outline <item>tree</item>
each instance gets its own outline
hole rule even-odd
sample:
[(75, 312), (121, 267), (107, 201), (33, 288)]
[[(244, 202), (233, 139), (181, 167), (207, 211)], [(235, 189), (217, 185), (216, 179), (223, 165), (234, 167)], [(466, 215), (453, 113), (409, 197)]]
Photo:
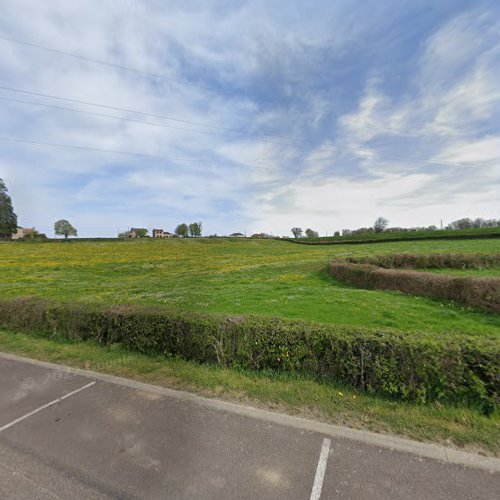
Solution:
[(295, 238), (297, 238), (301, 237), (303, 232), (301, 228), (297, 227), (295, 227), (291, 229), (291, 231), (293, 234)]
[(305, 233), (308, 238), (315, 238), (319, 237), (319, 236), (318, 232), (313, 230), (309, 228), (307, 229), (306, 229)]
[(7, 193), (7, 189), (3, 180), (0, 177), (0, 237), (10, 238), (11, 235), (17, 231), (17, 217), (13, 210), (13, 208), (10, 196)]
[(77, 236), (77, 231), (70, 223), (70, 222), (64, 219), (62, 219), (57, 221), (54, 225), (54, 231), (56, 235), (64, 235), (65, 238), (68, 238), (68, 236)]
[(143, 238), (147, 236), (148, 230), (144, 228), (136, 228), (135, 231), (136, 237), (141, 238)]
[(175, 230), (176, 235), (177, 235), (180, 237), (187, 237), (188, 235), (188, 228), (187, 224), (183, 223), (177, 226)]
[(382, 217), (378, 217), (375, 222), (373, 228), (376, 233), (380, 233), (384, 231), (385, 230), (387, 226), (389, 221), (386, 219)]
[(458, 220), (457, 220), (450, 223), (449, 228), (452, 229), (458, 230), (463, 229), (468, 229), (473, 227), (473, 221), (469, 218), (463, 218)]
[(189, 232), (192, 237), (199, 237), (201, 236), (202, 226), (202, 222), (196, 222), (189, 225)]

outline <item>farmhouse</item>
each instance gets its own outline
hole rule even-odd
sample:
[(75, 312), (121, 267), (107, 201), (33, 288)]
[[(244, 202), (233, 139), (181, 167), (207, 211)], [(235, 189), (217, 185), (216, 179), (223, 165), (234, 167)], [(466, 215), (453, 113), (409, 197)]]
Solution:
[(16, 240), (28, 237), (29, 238), (33, 238), (36, 232), (34, 226), (33, 228), (29, 228), (17, 227), (17, 228), (16, 232), (11, 235), (11, 240)]
[(154, 229), (153, 228), (152, 233), (153, 238), (171, 238), (175, 237), (175, 235), (167, 231), (165, 231), (162, 229)]
[(126, 237), (130, 238), (134, 238), (146, 236), (148, 232), (148, 230), (144, 228), (132, 228), (126, 233)]

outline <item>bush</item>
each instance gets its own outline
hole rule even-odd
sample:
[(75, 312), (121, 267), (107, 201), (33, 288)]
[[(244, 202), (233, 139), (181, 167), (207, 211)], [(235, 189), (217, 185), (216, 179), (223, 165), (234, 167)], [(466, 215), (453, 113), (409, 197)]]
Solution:
[(103, 306), (73, 303), (69, 304), (54, 303), (40, 299), (27, 298), (0, 301), (0, 327), (36, 331), (48, 336), (58, 335), (75, 340), (93, 340), (102, 344), (120, 343), (132, 350), (144, 353), (178, 356), (190, 360), (259, 370), (266, 369), (295, 372), (315, 376), (324, 380), (344, 383), (367, 392), (376, 392), (399, 399), (425, 402), (434, 400), (474, 403), (486, 413), (492, 412), (497, 405), (500, 367), (500, 350), (497, 338), (460, 335), (433, 335), (425, 333), (398, 333), (390, 331), (374, 331), (317, 323), (274, 318), (208, 315), (168, 310), (156, 307), (124, 306)]

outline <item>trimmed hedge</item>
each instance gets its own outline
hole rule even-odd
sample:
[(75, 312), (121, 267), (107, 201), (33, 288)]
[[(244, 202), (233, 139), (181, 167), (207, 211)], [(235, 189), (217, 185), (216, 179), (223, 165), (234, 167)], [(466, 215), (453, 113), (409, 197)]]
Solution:
[(490, 268), (496, 266), (500, 266), (500, 253), (494, 254), (479, 254), (441, 253), (421, 254), (402, 253), (398, 254), (381, 255), (366, 257), (347, 257), (345, 260), (352, 263), (370, 264), (384, 268), (406, 268), (429, 269), (444, 269), (448, 268), (459, 269), (477, 269)]
[(93, 340), (102, 344), (120, 343), (130, 349), (144, 353), (178, 356), (189, 360), (260, 370), (266, 369), (307, 374), (329, 381), (340, 382), (367, 392), (376, 392), (399, 399), (425, 402), (434, 400), (464, 402), (478, 406), (486, 413), (493, 412), (497, 405), (500, 367), (500, 344), (496, 336), (440, 335), (425, 333), (398, 333), (390, 331), (372, 331), (334, 325), (274, 318), (210, 315), (168, 310), (156, 307), (91, 305), (74, 303), (56, 303), (34, 298), (0, 300), (0, 327), (14, 329), (37, 331), (47, 336), (58, 335), (75, 340)]
[[(333, 261), (330, 266), (330, 273), (336, 278), (346, 284), (373, 290), (391, 290), (434, 299), (449, 300), (495, 313), (500, 313), (500, 278), (478, 278), (471, 276), (464, 277), (394, 269), (384, 269), (388, 267), (410, 267), (417, 262), (423, 265), (427, 259), (429, 267), (454, 267), (450, 265), (445, 266), (447, 259), (443, 258), (443, 254), (416, 256), (407, 254), (366, 258), (352, 258), (348, 260)], [(466, 258), (462, 256), (452, 261), (457, 264), (466, 262)], [(372, 264), (360, 264), (356, 262), (377, 262), (385, 267), (377, 267)], [(481, 259), (471, 257), (469, 264), (476, 263)], [(497, 256), (491, 256), (492, 266)], [(485, 256), (482, 263), (489, 262)]]

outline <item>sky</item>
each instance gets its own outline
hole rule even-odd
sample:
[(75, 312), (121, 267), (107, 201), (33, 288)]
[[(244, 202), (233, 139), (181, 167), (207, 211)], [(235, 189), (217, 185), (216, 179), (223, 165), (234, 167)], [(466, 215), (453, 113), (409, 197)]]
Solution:
[(370, 227), (379, 215), (388, 219), (390, 226), (412, 227), (444, 224), (462, 217), (500, 218), (500, 2), (496, 0), (318, 0), (304, 1), (174, 0), (3, 0), (0, 21), (0, 177), (6, 182), (21, 226), (33, 227), (52, 236), (54, 221), (68, 218), (82, 236), (112, 236), (131, 227), (161, 228), (171, 231), (181, 222), (202, 221), (204, 235), (263, 232), (288, 236), (292, 227), (312, 228), (325, 235), (345, 228)]

